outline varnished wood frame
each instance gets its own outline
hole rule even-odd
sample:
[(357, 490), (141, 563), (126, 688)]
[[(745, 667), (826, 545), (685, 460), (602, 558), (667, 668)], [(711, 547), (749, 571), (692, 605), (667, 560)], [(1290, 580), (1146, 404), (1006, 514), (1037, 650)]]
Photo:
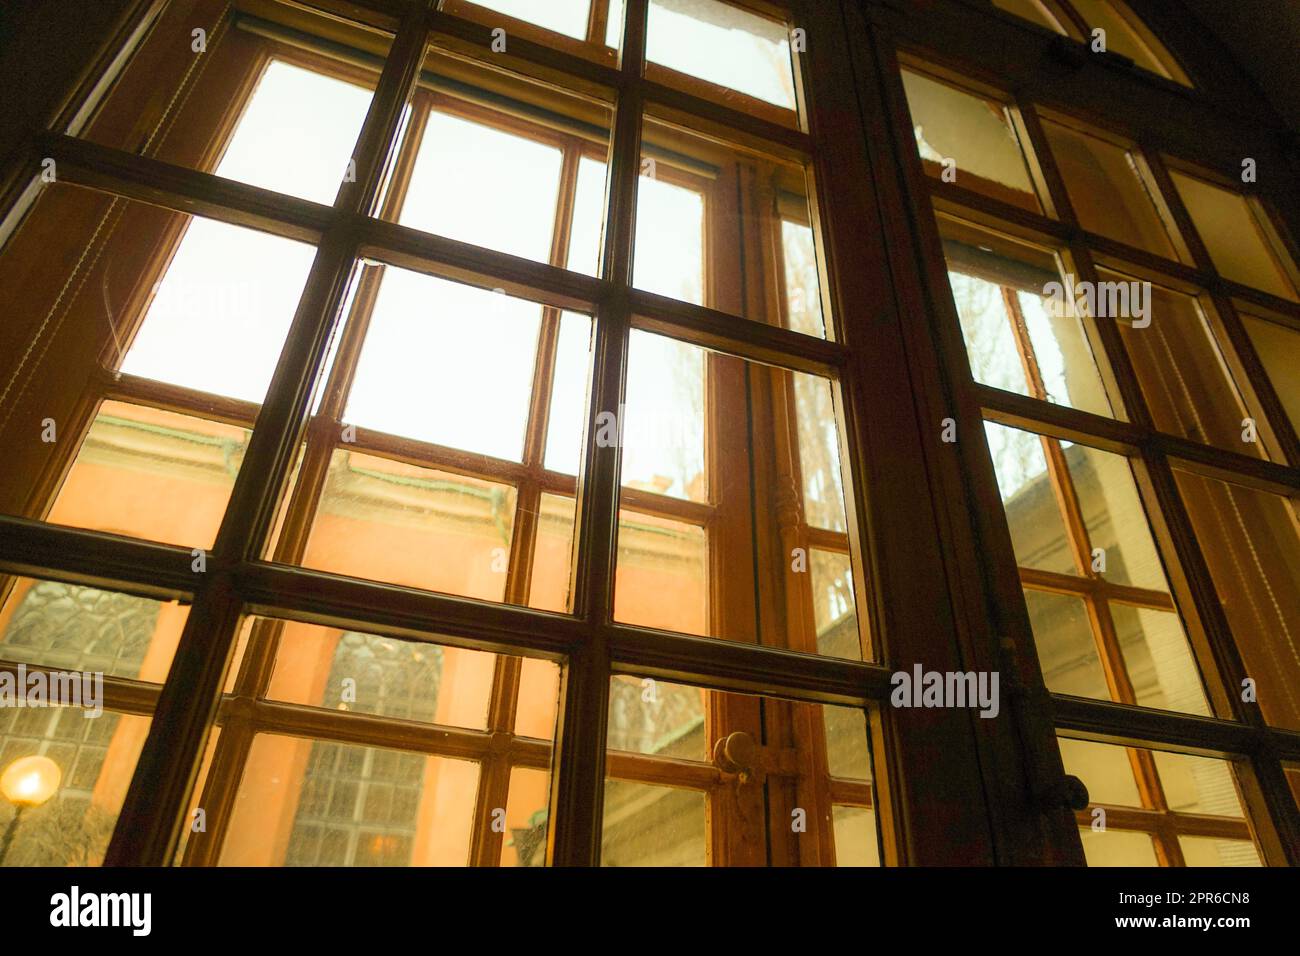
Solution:
[[(894, 116), (902, 195), (911, 197), (909, 215), (919, 242), (924, 287), (915, 291), (927, 301), (960, 420), (986, 418), (1129, 455), (1179, 602), (1201, 636), (1196, 653), (1212, 684), (1239, 686), (1244, 670), (1173, 479), (1170, 463), (1296, 499), (1300, 486), (1294, 431), (1232, 309), (1232, 302), (1247, 300), (1295, 318), (1296, 306), (1254, 289), (1247, 295), (1218, 275), (1169, 181), (1164, 156), (1197, 155), (1196, 175), (1230, 177), (1237, 171), (1231, 160), (1217, 160), (1191, 144), (1198, 132), (1226, 124), (1284, 166), (1259, 130), (1213, 116), (1213, 99), (1183, 95), (1184, 104), (1174, 105), (1159, 81), (1132, 82), (1113, 76), (1098, 81), (1098, 71), (1071, 60), (1071, 67), (1095, 82), (1085, 93), (1073, 81), (1053, 86), (1036, 77), (1028, 57), (1008, 60), (1008, 75), (995, 80), (989, 64), (958, 33), (977, 30), (987, 44), (997, 32), (1009, 46), (1019, 30), (975, 26), (976, 12), (940, 26), (937, 17), (905, 17), (868, 0), (864, 29), (874, 35), (887, 107)], [(1104, 348), (1117, 373), (1108, 385), (1130, 414), (1124, 423), (1039, 402), (974, 383), (967, 365), (931, 208), (946, 211), (1012, 235), (1064, 249), (1080, 278), (1095, 278), (1096, 264), (1137, 266), (1145, 277), (1179, 280), (1207, 294), (1265, 415), (1273, 421), (1286, 465), (1204, 447), (1154, 430), (1130, 366), (1112, 329)], [(926, 176), (912, 143), (901, 81), (895, 79), (900, 58), (913, 56), (1015, 90), (1033, 154), (1042, 165), (1059, 218), (1048, 218)], [(1266, 726), (1257, 708), (1243, 706), (1230, 694), (1211, 692), (1222, 719), (1187, 718), (1114, 704), (1057, 697), (1039, 716), (1053, 713), (1063, 733), (1137, 746), (1145, 743), (1234, 759), (1253, 834), (1266, 864), (1295, 865), (1299, 859), (1300, 814), (1287, 788), (1280, 761), (1293, 754), (1300, 735)], [(1084, 116), (1093, 133), (1103, 127), (1135, 146), (1168, 205), (1173, 227), (1187, 242), (1194, 265), (1186, 266), (1086, 232), (1078, 225), (1038, 120), (1038, 107)], [(1017, 656), (1032, 664), (1036, 658), (987, 448), (981, 431), (974, 429), (960, 455), (986, 548), (1003, 556), (989, 575)], [(1276, 179), (1251, 199), (1269, 209), (1294, 258), (1282, 209), (1295, 199), (1294, 189)], [(1161, 99), (1171, 115), (1154, 124), (1143, 108)], [(1030, 666), (1030, 681), (1042, 681), (1036, 667)], [(1100, 72), (1118, 73), (1109, 63)]]

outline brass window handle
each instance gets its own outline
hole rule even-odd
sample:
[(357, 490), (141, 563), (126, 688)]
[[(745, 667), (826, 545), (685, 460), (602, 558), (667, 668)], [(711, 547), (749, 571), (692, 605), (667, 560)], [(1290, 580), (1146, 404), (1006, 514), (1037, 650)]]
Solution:
[(718, 768), (726, 773), (738, 774), (744, 784), (759, 768), (760, 760), (760, 747), (748, 732), (738, 731), (716, 741), (713, 752), (713, 761)]

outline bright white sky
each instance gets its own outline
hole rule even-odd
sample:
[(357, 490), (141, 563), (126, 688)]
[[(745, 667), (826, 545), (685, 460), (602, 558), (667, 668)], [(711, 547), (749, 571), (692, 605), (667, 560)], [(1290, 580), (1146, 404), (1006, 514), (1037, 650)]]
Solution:
[(585, 39), (591, 0), (474, 0), (477, 5), (529, 22), (580, 40)]
[(399, 220), (404, 225), (538, 261), (549, 260), (559, 184), (562, 156), (559, 149), (436, 111), (430, 118), (416, 161), (410, 187)]
[(647, 31), (647, 60), (681, 72), (731, 88), (792, 111), (796, 107), (789, 39), (786, 30), (779, 24), (712, 0), (697, 0), (698, 4), (710, 6), (710, 21), (697, 19), (675, 10), (668, 4), (652, 0)]
[[(144, 322), (120, 368), (128, 373), (257, 403), (263, 400), (314, 256), (312, 246), (215, 221), (194, 218), (157, 290)], [(216, 171), (218, 175), (330, 205), (343, 179), (371, 97), (370, 91), (276, 61), (268, 67)]]
[[(686, 3), (651, 0), (647, 33), (647, 60), (734, 89), (787, 109), (796, 109), (789, 38), (783, 25), (714, 0), (693, 0), (691, 6), (705, 14), (697, 17), (683, 11)], [(585, 39), (591, 0), (475, 0), (477, 5), (579, 39)], [(607, 21), (606, 44), (616, 49), (620, 46), (623, 7), (622, 0), (613, 0)]]

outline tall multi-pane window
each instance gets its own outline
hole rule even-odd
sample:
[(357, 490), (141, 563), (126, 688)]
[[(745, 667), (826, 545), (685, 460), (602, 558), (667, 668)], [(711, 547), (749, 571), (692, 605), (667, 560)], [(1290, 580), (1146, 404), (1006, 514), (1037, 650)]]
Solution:
[[(781, 685), (788, 652), (821, 659), (842, 688), (856, 685), (873, 649), (839, 394), (845, 355), (831, 303), (797, 41), (789, 11), (721, 1), (636, 3), (631, 26), (622, 3), (450, 3), (375, 26), (314, 18), (292, 4), (172, 0), (145, 22), (130, 58), (67, 128), (64, 144), (125, 165), (163, 163), (181, 183), (170, 197), (135, 193), (131, 174), (91, 184), (73, 159), (37, 195), (3, 250), (4, 295), (30, 345), (7, 372), (5, 440), (23, 446), (5, 483), (4, 513), (176, 549), (190, 575), (217, 574), (227, 560), (287, 579), (258, 601), (246, 576), (224, 613), (202, 577), (181, 591), (213, 630), (168, 634), (162, 652), (209, 641), (231, 649), (206, 742), (186, 757), (161, 740), (155, 756), (199, 763), (171, 859), (189, 865), (542, 865), (554, 834), (552, 753), (562, 701), (560, 676), (576, 634), (622, 633), (609, 673), (607, 864), (629, 865), (677, 831), (694, 841), (654, 862), (856, 864), (881, 861), (865, 691), (832, 707)], [(697, 637), (753, 647), (763, 696), (715, 691), (686, 662)], [(37, 630), (57, 626), (57, 608), (32, 603), (58, 583), (10, 593), (12, 647), (35, 647)], [(4, 654), (143, 681), (141, 670), (105, 663), (91, 623), (77, 624), (77, 653)], [(507, 50), (530, 43), (562, 51), (576, 75), (538, 79), (527, 61), (498, 57), (497, 29)], [(691, 684), (636, 677), (656, 639)], [(23, 443), (33, 409), (56, 421), (58, 441)], [(353, 612), (322, 616), (318, 595), (355, 588)], [(481, 26), (489, 42), (473, 57), (456, 49), (456, 37)], [(149, 627), (116, 653), (158, 657)], [(605, 548), (592, 534), (601, 508), (615, 517)], [(418, 607), (401, 625), (389, 614), (394, 593)], [(689, 801), (631, 798), (647, 782)], [(167, 704), (154, 688), (135, 703), (144, 714)], [(144, 93), (170, 83), (178, 93), (163, 103)], [(67, 265), (56, 273), (30, 267), (49, 257)], [(809, 821), (790, 830), (788, 803)]]
[[(0, 182), (0, 678), (31, 672), (64, 688), (41, 706), (0, 711), (0, 768), (37, 756), (60, 771), (50, 800), (27, 811), (0, 805), (1, 863), (221, 866), (894, 865), (907, 863), (1278, 864), (1295, 861), (1300, 594), (1300, 266), (1272, 147), (1224, 115), (1221, 133), (1255, 162), (1195, 147), (1199, 129), (1239, 92), (1190, 45), (1120, 0), (943, 0), (927, 4), (789, 0), (162, 0), (131, 5), (89, 74)], [(926, 707), (893, 693), (899, 676), (925, 673), (1003, 679), (1001, 699)], [(103, 679), (94, 716), (66, 688)]]

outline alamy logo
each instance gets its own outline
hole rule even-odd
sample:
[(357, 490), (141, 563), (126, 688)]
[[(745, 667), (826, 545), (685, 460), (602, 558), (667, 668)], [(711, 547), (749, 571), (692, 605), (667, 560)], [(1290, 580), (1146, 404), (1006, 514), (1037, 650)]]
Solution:
[(103, 672), (73, 672), (37, 670), (28, 672), (24, 664), (20, 664), (13, 670), (0, 670), (0, 707), (32, 708), (37, 707), (64, 706), (81, 707), (86, 718), (100, 717), (103, 712)]
[(1094, 318), (1111, 318), (1130, 321), (1134, 328), (1147, 328), (1151, 323), (1151, 283), (1134, 281), (1122, 282), (1077, 282), (1072, 274), (1066, 274), (1064, 283), (1052, 280), (1043, 286), (1043, 296), (1052, 304), (1057, 315), (1078, 315), (1080, 311)]
[(151, 931), (151, 893), (81, 893), (78, 886), (73, 885), (68, 893), (57, 893), (51, 897), (50, 925), (56, 927), (130, 927), (134, 936), (148, 936)]
[(925, 671), (920, 663), (916, 663), (912, 672), (900, 671), (891, 675), (891, 684), (895, 687), (889, 699), (892, 706), (902, 708), (979, 708), (981, 718), (995, 718), (999, 712), (999, 672), (949, 672)]

